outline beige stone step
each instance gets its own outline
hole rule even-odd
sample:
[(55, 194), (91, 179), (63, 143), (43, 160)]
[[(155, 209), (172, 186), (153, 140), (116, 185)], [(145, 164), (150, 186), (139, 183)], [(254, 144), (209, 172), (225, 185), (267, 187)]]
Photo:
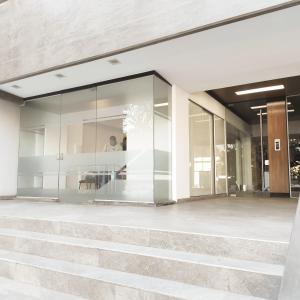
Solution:
[(88, 300), (83, 298), (58, 292), (40, 287), (28, 284), (21, 283), (4, 277), (0, 277), (0, 299), (3, 300)]
[(109, 300), (139, 300), (143, 299), (152, 300), (231, 300), (258, 300), (259, 298), (246, 296), (194, 286), (177, 282), (111, 270), (67, 262), (59, 260), (44, 258), (37, 256), (0, 250), (0, 276), (15, 280), (23, 283), (30, 284), (68, 294), (93, 300), (98, 300), (102, 299)]
[(283, 271), (283, 266), (279, 265), (222, 257), (155, 248), (126, 244), (70, 237), (9, 229), (0, 228), (0, 248), (6, 250), (41, 256), (61, 260), (126, 272), (182, 282), (199, 286), (242, 294), (275, 299), (278, 292)]
[(42, 219), (12, 217), (0, 216), (0, 228), (7, 228), (35, 232), (54, 234), (73, 237), (84, 238), (143, 246), (202, 254), (254, 261), (276, 264), (285, 264), (286, 255), (288, 247), (288, 242), (249, 239), (236, 237), (215, 235), (177, 231), (171, 231), (137, 227), (88, 223), (70, 222)]

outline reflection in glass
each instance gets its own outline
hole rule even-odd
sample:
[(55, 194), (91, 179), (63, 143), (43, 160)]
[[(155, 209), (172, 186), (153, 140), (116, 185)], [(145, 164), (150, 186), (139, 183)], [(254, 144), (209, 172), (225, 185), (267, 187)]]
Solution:
[(189, 106), (190, 137), (190, 160), (191, 192), (191, 196), (209, 195), (212, 194), (214, 189), (213, 184), (213, 145), (212, 139), (213, 119), (212, 115), (207, 112), (199, 106), (190, 101)]

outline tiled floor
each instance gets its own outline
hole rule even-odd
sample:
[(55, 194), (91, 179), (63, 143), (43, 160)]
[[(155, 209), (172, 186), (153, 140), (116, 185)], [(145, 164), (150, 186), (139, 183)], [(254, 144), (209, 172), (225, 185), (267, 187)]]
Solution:
[(238, 198), (231, 197), (227, 198), (218, 198), (202, 200), (160, 207), (144, 207), (128, 206), (106, 205), (77, 205), (18, 200), (6, 200), (0, 201), (0, 216), (19, 216), (31, 218), (37, 218), (84, 222), (106, 224), (112, 224), (139, 227), (146, 227), (176, 231), (195, 232), (207, 234), (242, 237), (252, 239), (256, 239), (280, 241), (288, 241), (290, 236), (294, 216), (296, 208), (296, 200), (291, 199), (267, 198)]

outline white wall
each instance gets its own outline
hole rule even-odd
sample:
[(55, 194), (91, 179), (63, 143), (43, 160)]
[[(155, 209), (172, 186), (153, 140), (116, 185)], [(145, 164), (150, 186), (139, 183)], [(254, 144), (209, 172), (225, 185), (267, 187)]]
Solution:
[(190, 198), (190, 182), (189, 159), (189, 94), (175, 85), (172, 88), (172, 197), (175, 201), (179, 199)]
[(17, 176), (18, 156), (19, 134), (20, 110), (19, 105), (13, 102), (8, 101), (0, 99), (0, 139), (1, 143), (0, 150), (0, 196), (12, 196), (16, 195), (17, 185)]
[(225, 116), (226, 122), (230, 123), (232, 125), (241, 131), (245, 134), (249, 135), (250, 133), (251, 135), (251, 128), (249, 124), (248, 124), (239, 117), (232, 112), (228, 109), (226, 109), (225, 112)]

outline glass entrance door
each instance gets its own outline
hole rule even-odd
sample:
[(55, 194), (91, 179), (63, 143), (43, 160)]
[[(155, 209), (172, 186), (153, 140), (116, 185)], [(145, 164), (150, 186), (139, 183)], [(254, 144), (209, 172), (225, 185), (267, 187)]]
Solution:
[(300, 193), (300, 94), (295, 96), (287, 97), (288, 126), (289, 155), (290, 180), (290, 193), (291, 197), (299, 197)]
[(61, 114), (60, 143), (59, 166), (59, 197), (60, 201), (65, 202), (80, 203), (89, 201), (93, 201), (98, 183), (95, 164), (96, 135), (97, 128), (96, 123), (97, 91), (96, 87), (73, 92), (66, 93), (61, 96)]
[(31, 101), (27, 101), (21, 110), (20, 129), (19, 161), (18, 174), (18, 196), (29, 197), (45, 197), (58, 199), (59, 150), (60, 134), (60, 116), (61, 96), (57, 95)]
[(189, 103), (190, 143), (190, 168), (191, 196), (210, 195), (214, 193), (214, 178), (213, 145), (213, 116), (196, 104), (191, 101)]

